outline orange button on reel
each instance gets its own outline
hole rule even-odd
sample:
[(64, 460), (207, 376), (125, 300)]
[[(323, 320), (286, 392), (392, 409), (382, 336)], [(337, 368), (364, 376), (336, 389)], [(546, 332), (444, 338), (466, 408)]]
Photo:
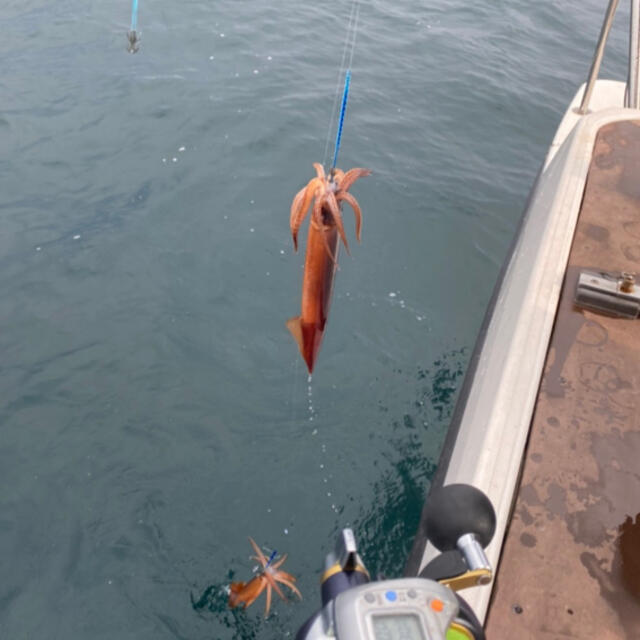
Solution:
[(444, 607), (444, 603), (440, 600), (436, 598), (434, 598), (429, 600), (429, 605), (433, 611), (438, 612), (438, 613), (443, 611)]

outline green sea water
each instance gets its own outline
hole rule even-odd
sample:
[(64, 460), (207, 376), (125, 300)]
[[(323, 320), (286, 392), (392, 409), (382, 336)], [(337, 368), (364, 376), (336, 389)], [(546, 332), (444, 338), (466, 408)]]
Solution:
[[(0, 471), (0, 639), (21, 640), (287, 638), (318, 608), (321, 564), (341, 527), (353, 526), (372, 574), (401, 575), (456, 398), (485, 310), (533, 180), (564, 110), (588, 71), (606, 3), (598, 1), (362, 2), (339, 165), (373, 170), (352, 189), (363, 210), (362, 244), (356, 244), (350, 214), (345, 211), (353, 255), (341, 254), (329, 323), (312, 382), (284, 323), (299, 312), (303, 254), (294, 254), (288, 225), (291, 198), (313, 175), (312, 162), (323, 161), (351, 4), (335, 0), (322, 3), (139, 0), (138, 26), (142, 37), (138, 54), (126, 52), (131, 7), (128, 2), (5, 0), (0, 9)], [(265, 620), (262, 599), (246, 611), (228, 610), (226, 590), (231, 580), (249, 580), (254, 569), (248, 535), (267, 549), (289, 554), (284, 568), (297, 576), (303, 602), (276, 601)], [(605, 60), (603, 76), (623, 79), (626, 39), (620, 15)]]

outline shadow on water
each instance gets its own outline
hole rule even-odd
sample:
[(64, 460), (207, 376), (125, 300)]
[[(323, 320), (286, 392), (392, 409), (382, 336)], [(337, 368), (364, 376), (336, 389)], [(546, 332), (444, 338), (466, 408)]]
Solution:
[(428, 487), (437, 467), (437, 453), (442, 446), (458, 389), (468, 361), (467, 349), (463, 348), (448, 353), (436, 361), (430, 369), (418, 369), (417, 378), (420, 385), (413, 412), (405, 414), (401, 420), (395, 420), (392, 424), (393, 434), (390, 439), (391, 450), (381, 454), (389, 465), (374, 484), (374, 498), (372, 504), (362, 511), (353, 526), (360, 548), (360, 552), (372, 576), (397, 577), (401, 574), (413, 542), (413, 538), (418, 528), (421, 512)]

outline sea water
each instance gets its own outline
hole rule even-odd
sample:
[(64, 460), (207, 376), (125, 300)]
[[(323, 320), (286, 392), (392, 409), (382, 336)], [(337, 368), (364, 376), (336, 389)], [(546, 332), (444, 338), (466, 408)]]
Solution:
[[(294, 254), (288, 224), (291, 197), (313, 176), (312, 163), (323, 159), (352, 3), (332, 0), (323, 3), (141, 0), (138, 11), (139, 53), (127, 53), (131, 3), (27, 0), (5, 0), (0, 7), (0, 403), (0, 637), (10, 640), (288, 638), (319, 605), (319, 574), (340, 527), (353, 527), (371, 573), (400, 576), (484, 311), (539, 166), (565, 108), (588, 71), (606, 3), (598, 1), (362, 1), (339, 165), (373, 170), (351, 189), (363, 210), (362, 244), (355, 243), (352, 212), (344, 207), (352, 254), (341, 253), (329, 321), (312, 381), (284, 322), (299, 311), (304, 250)], [(269, 618), (263, 618), (264, 598), (245, 611), (228, 610), (226, 603), (229, 582), (250, 580), (255, 568), (248, 535), (269, 552), (289, 555), (283, 568), (296, 575), (305, 600), (286, 604), (275, 598)], [(618, 17), (602, 75), (623, 79), (626, 31)]]

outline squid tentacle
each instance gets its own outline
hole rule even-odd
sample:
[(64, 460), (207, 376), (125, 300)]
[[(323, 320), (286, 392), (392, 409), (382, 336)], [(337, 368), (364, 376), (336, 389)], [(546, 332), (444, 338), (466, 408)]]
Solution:
[(306, 186), (297, 193), (293, 200), (290, 215), (290, 226), (295, 250), (297, 251), (297, 235), (300, 227), (308, 211), (314, 197), (318, 198), (318, 193), (324, 183), (318, 178), (313, 178)]
[(265, 573), (264, 576), (268, 582), (270, 588), (272, 587), (280, 597), (282, 600), (287, 601), (286, 597), (276, 582), (273, 575), (269, 573)]
[(326, 199), (327, 203), (327, 207), (338, 230), (339, 235), (343, 243), (348, 254), (350, 255), (350, 253), (340, 209), (336, 196), (333, 192), (328, 192)]
[(305, 186), (297, 193), (292, 202), (290, 214), (290, 227), (292, 234), (294, 247), (297, 252), (297, 234), (304, 218), (305, 214), (301, 212), (301, 208), (307, 187)]
[(272, 597), (272, 590), (271, 588), (268, 584), (267, 586), (266, 601), (265, 606), (265, 610), (264, 614), (265, 618), (267, 617), (270, 609)]
[(274, 572), (276, 579), (280, 579), (282, 577), (290, 581), (295, 582), (296, 578), (287, 572), (282, 570), (279, 570)]
[(262, 551), (251, 537), (249, 537), (250, 544), (251, 544), (256, 554), (256, 559), (262, 564), (263, 568), (267, 566), (267, 560)]
[(345, 173), (341, 180), (338, 184), (340, 191), (348, 191), (355, 181), (361, 177), (365, 177), (371, 174), (371, 172), (369, 169), (361, 168), (353, 168)]
[[(312, 223), (316, 228), (323, 230), (328, 226), (335, 225), (341, 240), (348, 254), (350, 250), (346, 234), (340, 205), (342, 201), (346, 202), (353, 208), (356, 220), (356, 237), (359, 243), (362, 221), (362, 216), (360, 207), (355, 198), (348, 193), (349, 188), (360, 178), (371, 174), (370, 169), (360, 168), (353, 168), (345, 173), (340, 169), (334, 168), (328, 178), (323, 167), (320, 163), (312, 163), (317, 175), (309, 181), (307, 185), (296, 194), (292, 202), (290, 216), (290, 225), (294, 247), (297, 252), (298, 245), (298, 232), (303, 222), (310, 209)], [(323, 232), (323, 243), (328, 254), (337, 268), (337, 255), (332, 252), (325, 234)], [(325, 222), (327, 215), (329, 219)]]
[(354, 212), (356, 224), (355, 228), (356, 236), (357, 241), (360, 242), (361, 235), (362, 217), (361, 210), (359, 205), (357, 201), (353, 195), (345, 191), (341, 191), (336, 194), (336, 198), (338, 202), (343, 201), (347, 202), (352, 208)]
[(283, 578), (279, 576), (276, 579), (280, 582), (284, 584), (288, 587), (302, 600), (302, 596), (300, 592), (297, 588), (293, 583), (292, 581)]
[(316, 162), (317, 163), (313, 163), (313, 167), (315, 168), (317, 175), (317, 177), (323, 181), (327, 180), (326, 179), (324, 168), (321, 164)]
[[(288, 556), (287, 556), (286, 552), (282, 557), (277, 560), (277, 561), (273, 562), (271, 566), (274, 570), (279, 568), (286, 560)], [(287, 573), (285, 572), (277, 572), (280, 573)]]

